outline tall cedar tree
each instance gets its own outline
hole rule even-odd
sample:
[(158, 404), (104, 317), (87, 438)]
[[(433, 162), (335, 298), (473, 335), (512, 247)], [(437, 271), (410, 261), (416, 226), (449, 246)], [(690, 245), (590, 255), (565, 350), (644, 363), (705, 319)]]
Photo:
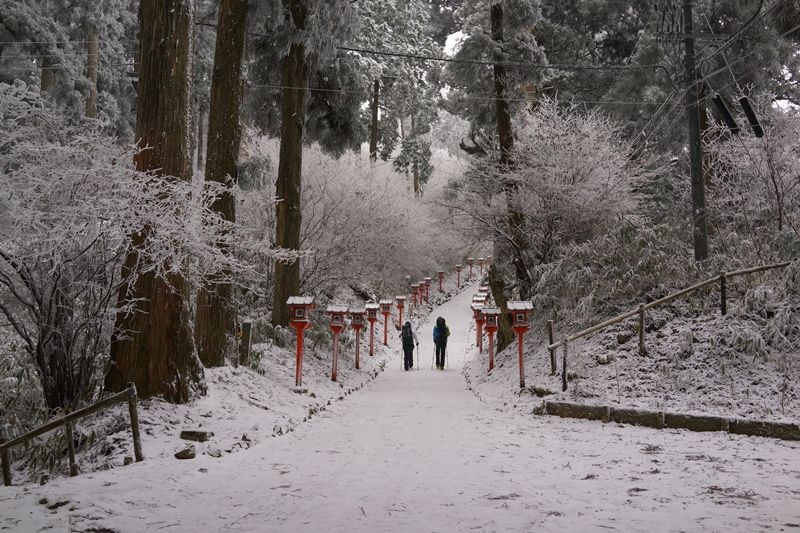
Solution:
[[(507, 98), (507, 78), (502, 56), (498, 53), (495, 59), (493, 70), (497, 127), (500, 151), (500, 172), (508, 171), (511, 164), (511, 155), (513, 148), (513, 136), (510, 110)], [(522, 298), (529, 298), (530, 278), (523, 257), (523, 252), (526, 248), (524, 241), (525, 237), (521, 230), (524, 216), (512, 206), (509, 199), (508, 208), (508, 217), (512, 240), (511, 244), (513, 259)], [(505, 294), (505, 285), (501, 277), (496, 275), (493, 265), (490, 269), (490, 283), (495, 301), (499, 304), (502, 312), (498, 337), (498, 349), (502, 350), (510, 343), (513, 337), (508, 317), (507, 300)], [(498, 43), (503, 42), (503, 6), (501, 2), (491, 6), (491, 38)], [(511, 199), (511, 181), (506, 179), (503, 185)]]
[[(136, 138), (140, 146), (148, 148), (139, 152), (134, 159), (137, 170), (149, 173), (152, 179), (169, 179), (192, 180), (191, 150), (192, 32), (194, 20), (194, 0), (141, 0), (139, 12), (140, 38), (138, 96)], [(161, 395), (168, 401), (177, 403), (186, 402), (198, 391), (205, 392), (203, 370), (194, 348), (185, 293), (188, 285), (180, 268), (175, 268), (163, 279), (152, 273), (146, 273), (136, 278), (134, 284), (121, 287), (119, 298), (121, 308), (133, 300), (132, 311), (118, 314), (111, 349), (111, 366), (105, 380), (106, 389), (115, 391), (123, 389), (128, 382), (134, 382), (142, 397)], [(130, 271), (139, 259), (139, 249), (148, 241), (150, 230), (146, 228), (139, 233), (132, 235), (123, 270)]]
[[(205, 180), (232, 186), (235, 182), (240, 139), (240, 127), (239, 116), (241, 96), (241, 86), (240, 79), (246, 28), (247, 0), (222, 0), (219, 9), (209, 116), (207, 162)], [(200, 359), (206, 367), (224, 366), (225, 353), (232, 354), (235, 335), (236, 319), (232, 286), (224, 272), (221, 278), (201, 287), (198, 293), (195, 326), (195, 338)], [(227, 190), (212, 203), (212, 209), (224, 219), (235, 222), (235, 197)]]
[[(305, 100), (309, 69), (303, 42), (293, 42), (283, 62), (283, 84), (281, 136), (279, 156), (279, 165), (276, 186), (276, 247), (298, 250), (300, 246), (301, 211), (300, 207), (303, 134), (305, 115)], [(286, 302), (289, 297), (298, 293), (300, 285), (300, 261), (288, 262), (277, 261), (275, 267), (275, 280), (272, 319), (273, 325), (288, 326), (290, 317)], [(296, 29), (301, 31), (305, 29), (306, 7), (304, 0), (285, 0), (288, 4), (287, 15)]]

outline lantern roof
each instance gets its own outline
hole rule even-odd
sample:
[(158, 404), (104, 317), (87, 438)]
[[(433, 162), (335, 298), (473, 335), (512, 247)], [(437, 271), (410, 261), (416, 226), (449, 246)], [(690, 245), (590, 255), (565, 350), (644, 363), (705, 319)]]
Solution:
[(311, 296), (290, 296), (287, 301), (287, 305), (309, 305), (313, 304), (314, 298)]
[(501, 312), (499, 308), (497, 307), (483, 307), (482, 312), (487, 315), (499, 315)]
[(329, 305), (327, 308), (327, 312), (332, 314), (347, 313), (349, 308), (345, 305)]
[[(365, 305), (365, 309), (377, 309), (379, 308), (379, 304), (374, 302), (367, 302)], [(381, 303), (391, 303), (391, 301), (387, 301), (381, 300)]]
[(394, 301), (390, 299), (381, 299), (379, 302), (379, 304), (384, 305), (390, 305), (394, 303)]
[(511, 311), (526, 311), (533, 310), (533, 306), (532, 302), (528, 301), (509, 301), (508, 304), (508, 309)]

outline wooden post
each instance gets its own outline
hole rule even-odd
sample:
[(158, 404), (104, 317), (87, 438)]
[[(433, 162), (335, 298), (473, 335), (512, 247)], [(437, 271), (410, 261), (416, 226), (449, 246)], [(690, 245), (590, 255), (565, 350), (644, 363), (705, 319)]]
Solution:
[(525, 380), (524, 357), (524, 330), (517, 330), (518, 342), (518, 355), (519, 363), (520, 385), (520, 389), (525, 388)]
[[(549, 349), (550, 354), (551, 370), (551, 375), (555, 375), (557, 371), (557, 367), (556, 354), (554, 349)], [(547, 320), (548, 345), (552, 345), (554, 343), (553, 332), (553, 320)]]
[[(4, 449), (0, 454), (0, 463), (2, 463), (2, 471), (4, 486), (12, 486), (10, 450)], [(0, 445), (6, 442), (9, 438), (9, 433), (7, 424), (0, 426)]]
[(639, 321), (639, 353), (641, 356), (646, 355), (645, 340), (645, 311), (644, 304), (640, 303), (638, 307)]
[(143, 457), (141, 445), (139, 425), (139, 421), (137, 405), (138, 399), (135, 383), (128, 383), (128, 402), (131, 425), (132, 436), (133, 440), (135, 461), (139, 462), (143, 461)]
[[(78, 470), (75, 457), (74, 438), (74, 427), (72, 421), (67, 421), (65, 424), (65, 431), (67, 442), (69, 465), (69, 473), (70, 477), (74, 477), (78, 475)], [(69, 410), (65, 413), (68, 414)]]
[(252, 330), (252, 322), (242, 322), (241, 335), (239, 349), (239, 364), (245, 366), (249, 365), (250, 359), (251, 342)]
[(721, 315), (724, 316), (727, 314), (727, 283), (726, 272), (722, 271), (720, 274), (720, 305)]
[(567, 370), (568, 345), (568, 340), (565, 338), (563, 342), (563, 346), (564, 350), (563, 352), (562, 371), (562, 391), (566, 391), (568, 387)]

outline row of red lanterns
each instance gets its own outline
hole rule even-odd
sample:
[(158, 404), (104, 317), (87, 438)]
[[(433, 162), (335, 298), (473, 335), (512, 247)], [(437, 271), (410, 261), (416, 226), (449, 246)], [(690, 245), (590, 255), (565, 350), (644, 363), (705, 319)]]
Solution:
[[(489, 362), (488, 372), (492, 371), (494, 367), (494, 335), (499, 328), (499, 321), (501, 313), (500, 308), (487, 305), (489, 288), (483, 284), (472, 300), (471, 307), (476, 326), (476, 343), (479, 353), (483, 353), (483, 330), (487, 333), (489, 344), (488, 348)], [(520, 388), (525, 388), (524, 351), (524, 335), (529, 329), (529, 315), (533, 310), (533, 304), (529, 301), (509, 301), (507, 305), (508, 313), (511, 319), (513, 331), (517, 334), (519, 374), (520, 378)]]
[[(375, 326), (379, 309), (384, 318), (383, 344), (388, 346), (389, 319), (393, 304), (397, 304), (399, 325), (403, 324), (403, 313), (407, 299), (407, 295), (397, 295), (394, 302), (390, 299), (382, 299), (378, 303), (369, 302), (362, 308), (350, 308), (340, 305), (329, 305), (326, 311), (330, 318), (330, 327), (333, 334), (333, 355), (331, 377), (333, 381), (337, 381), (339, 350), (339, 336), (346, 326), (345, 320), (349, 316), (351, 328), (355, 331), (355, 368), (360, 369), (360, 333), (365, 324), (365, 319), (370, 325), (369, 356), (374, 355), (374, 338)], [(291, 315), (290, 325), (296, 332), (297, 341), (295, 386), (302, 387), (302, 373), (304, 332), (310, 325), (311, 312), (316, 308), (312, 296), (292, 296), (287, 301)], [(422, 282), (411, 284), (412, 306), (430, 302), (430, 287), (433, 281), (431, 277), (425, 277)], [(445, 270), (437, 270), (439, 291), (443, 293)], [(485, 258), (479, 258), (479, 264), (482, 272)], [(455, 265), (459, 276), (459, 287), (461, 265)], [(473, 261), (471, 257), (467, 260), (471, 270)]]
[[(491, 263), (494, 257), (490, 255), (485, 258), (481, 257), (477, 258), (477, 263), (479, 267), (479, 277), (483, 277), (484, 271), (484, 266), (488, 267)], [(470, 257), (466, 259), (466, 263), (469, 268), (468, 277), (468, 281), (473, 280), (473, 267), (475, 264), (475, 258)], [(457, 274), (457, 287), (461, 287), (461, 273), (463, 269), (463, 265), (460, 263), (454, 266)]]

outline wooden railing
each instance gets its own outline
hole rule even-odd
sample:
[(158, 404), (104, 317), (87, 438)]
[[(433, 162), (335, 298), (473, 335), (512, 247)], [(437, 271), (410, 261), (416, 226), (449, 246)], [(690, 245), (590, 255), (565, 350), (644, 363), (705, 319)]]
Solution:
[(11, 457), (10, 450), (14, 447), (24, 444), (36, 437), (63, 426), (65, 426), (70, 468), (70, 476), (76, 476), (78, 472), (75, 456), (73, 427), (75, 421), (122, 402), (128, 403), (134, 449), (134, 455), (136, 462), (143, 461), (143, 456), (141, 446), (137, 405), (138, 401), (136, 389), (134, 383), (129, 383), (126, 389), (102, 400), (53, 420), (16, 438), (9, 440), (8, 430), (6, 426), (0, 427), (0, 456), (4, 485), (11, 486)]
[(727, 315), (727, 280), (734, 277), (790, 266), (791, 262), (784, 262), (774, 264), (744, 269), (732, 272), (722, 272), (718, 275), (677, 292), (645, 304), (640, 303), (637, 308), (625, 312), (617, 316), (568, 336), (557, 342), (553, 342), (552, 321), (548, 321), (547, 328), (551, 366), (551, 374), (556, 374), (556, 350), (560, 347), (564, 348), (562, 367), (562, 387), (565, 391), (567, 387), (567, 375), (566, 368), (569, 343), (573, 341), (593, 334), (607, 327), (621, 322), (633, 316), (638, 315), (639, 351), (641, 355), (646, 354), (645, 341), (645, 311), (662, 305), (718, 282), (720, 283), (720, 311), (722, 315)]

